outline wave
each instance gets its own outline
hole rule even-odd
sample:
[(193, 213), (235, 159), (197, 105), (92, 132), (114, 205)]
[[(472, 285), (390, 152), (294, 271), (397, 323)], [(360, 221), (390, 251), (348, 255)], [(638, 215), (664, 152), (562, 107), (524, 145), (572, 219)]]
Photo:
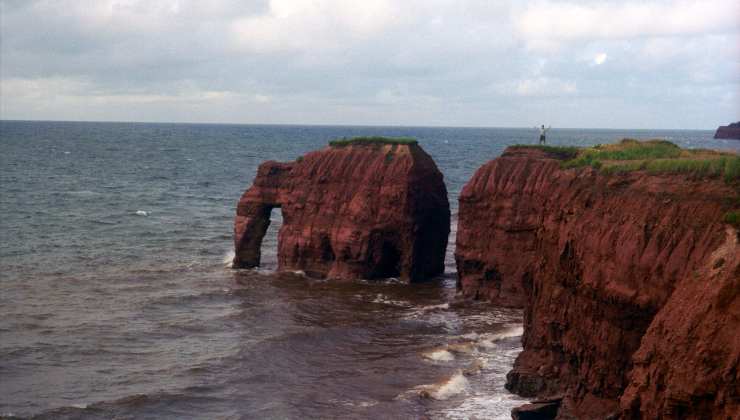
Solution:
[(497, 341), (499, 341), (510, 338), (519, 337), (523, 335), (523, 326), (517, 326), (498, 333), (485, 334), (478, 339), (477, 342), (480, 347), (487, 348), (495, 347)]
[(68, 194), (78, 196), (90, 196), (99, 195), (99, 193), (88, 190), (81, 190), (77, 191), (69, 191)]
[[(456, 340), (445, 345), (422, 353), (422, 357), (435, 362), (447, 362), (455, 360), (456, 355), (478, 354), (479, 350), (481, 351), (493, 348), (497, 346), (496, 342), (509, 338), (518, 337), (522, 335), (523, 329), (520, 325), (497, 333), (490, 333), (480, 334), (473, 332), (461, 336)], [(485, 367), (481, 365), (475, 370), (476, 372)]]
[(414, 388), (419, 390), (419, 396), (423, 398), (431, 398), (437, 400), (446, 400), (452, 397), (466, 392), (470, 385), (468, 380), (465, 376), (462, 371), (458, 371), (449, 378), (439, 383), (428, 385), (424, 385)]
[[(107, 400), (90, 403), (74, 403), (70, 405), (51, 409), (30, 417), (34, 419), (55, 419), (104, 418), (118, 418), (121, 412), (130, 412), (143, 414), (157, 411), (169, 414), (184, 414), (184, 410), (179, 410), (172, 405), (180, 404), (186, 406), (213, 400), (217, 398), (181, 393), (164, 392), (160, 391), (150, 394), (135, 394), (112, 400)], [(131, 416), (132, 419), (138, 416)]]
[(233, 260), (235, 257), (235, 252), (234, 250), (230, 250), (223, 256), (222, 261), (223, 265), (227, 268), (233, 268)]
[(135, 213), (135, 215), (142, 216), (148, 216), (149, 214), (149, 212), (142, 210), (137, 210)]
[(101, 220), (94, 219), (89, 222), (93, 224), (104, 225), (116, 225), (120, 223), (119, 221), (115, 221)]
[(205, 302), (225, 302), (228, 300), (233, 298), (233, 293), (230, 289), (224, 288), (220, 288), (196, 293), (183, 293), (167, 294), (160, 296), (155, 296), (148, 298), (144, 308), (153, 308), (159, 306), (172, 306), (193, 305)]
[(423, 306), (419, 308), (419, 310), (424, 311), (442, 310), (446, 310), (450, 307), (449, 303), (445, 303), (443, 304), (433, 305)]
[(422, 356), (430, 360), (435, 361), (441, 361), (445, 362), (454, 360), (455, 356), (451, 352), (446, 349), (436, 349), (426, 352), (422, 353)]
[(466, 354), (473, 353), (476, 349), (476, 344), (478, 343), (472, 342), (461, 342), (455, 343), (448, 344), (447, 348), (449, 352), (460, 354)]
[(409, 307), (413, 305), (410, 302), (406, 301), (392, 299), (384, 294), (378, 293), (371, 303), (377, 303), (401, 307)]

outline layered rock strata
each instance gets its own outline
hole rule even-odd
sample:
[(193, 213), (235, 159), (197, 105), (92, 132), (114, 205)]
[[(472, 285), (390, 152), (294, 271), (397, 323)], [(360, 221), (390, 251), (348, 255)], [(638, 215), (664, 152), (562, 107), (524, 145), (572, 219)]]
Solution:
[(243, 195), (238, 204), (234, 228), (235, 238), (234, 267), (252, 267), (260, 265), (260, 245), (268, 227), (272, 208), (280, 207), (284, 223), (278, 234), (278, 264), (280, 270), (302, 270), (311, 276), (335, 278), (359, 278), (370, 279), (396, 277), (412, 282), (426, 280), (444, 271), (444, 258), (450, 227), (450, 211), (443, 177), (430, 156), (418, 144), (348, 144), (341, 147), (329, 147), (309, 153), (294, 162), (284, 163), (269, 161), (260, 166), (252, 186)]
[(735, 418), (740, 410), (740, 253), (737, 228), (723, 222), (724, 215), (739, 205), (739, 189), (718, 179), (696, 179), (688, 175), (650, 175), (640, 171), (610, 175), (590, 168), (562, 169), (559, 160), (538, 149), (509, 148), (503, 155), (480, 168), (461, 193), (456, 257), (459, 271), (459, 285), (464, 295), (489, 299), (500, 304), (524, 307), (523, 349), (507, 379), (507, 388), (521, 395), (559, 401), (558, 418), (687, 418)]

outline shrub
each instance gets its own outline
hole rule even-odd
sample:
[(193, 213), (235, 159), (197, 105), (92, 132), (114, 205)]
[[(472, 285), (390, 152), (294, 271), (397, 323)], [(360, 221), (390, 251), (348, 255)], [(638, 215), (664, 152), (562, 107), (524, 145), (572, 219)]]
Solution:
[(737, 228), (740, 228), (740, 210), (736, 210), (734, 211), (730, 211), (725, 214), (723, 219), (725, 223), (727, 223)]

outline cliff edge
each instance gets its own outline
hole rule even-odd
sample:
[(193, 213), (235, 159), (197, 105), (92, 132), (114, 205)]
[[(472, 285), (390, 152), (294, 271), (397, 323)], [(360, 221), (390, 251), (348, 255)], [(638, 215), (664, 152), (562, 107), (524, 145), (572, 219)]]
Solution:
[(520, 395), (547, 399), (547, 404), (533, 404), (516, 411), (516, 418), (526, 418), (527, 410), (549, 409), (558, 418), (734, 418), (740, 410), (740, 298), (740, 248), (738, 244), (737, 215), (740, 208), (739, 157), (708, 151), (686, 151), (666, 142), (627, 142), (593, 149), (514, 147), (479, 169), (461, 193), (456, 257), (459, 270), (459, 287), (466, 296), (483, 298), (511, 306), (524, 306), (525, 316), (523, 348), (507, 378), (507, 388)]
[(450, 210), (442, 175), (429, 155), (414, 141), (403, 139), (365, 138), (335, 141), (329, 147), (309, 153), (292, 163), (266, 162), (260, 166), (252, 186), (242, 196), (238, 204), (234, 227), (235, 239), (234, 267), (254, 267), (260, 264), (260, 245), (269, 224), (269, 215), (273, 208), (280, 206), (284, 221), (278, 235), (278, 270), (303, 270), (309, 275), (318, 277), (370, 279), (396, 277), (412, 282), (425, 280), (443, 272), (445, 251), (450, 228)]
[(732, 123), (726, 126), (720, 126), (716, 131), (714, 137), (716, 139), (740, 139), (740, 122), (735, 122), (737, 123)]

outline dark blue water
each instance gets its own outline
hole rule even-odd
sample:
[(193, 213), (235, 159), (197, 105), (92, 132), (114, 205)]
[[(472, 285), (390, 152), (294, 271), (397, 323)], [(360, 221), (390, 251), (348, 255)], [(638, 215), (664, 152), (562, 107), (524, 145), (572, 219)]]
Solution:
[[(234, 271), (225, 266), (230, 257), (232, 222), (236, 201), (251, 181), (260, 162), (271, 159), (289, 161), (338, 137), (367, 135), (416, 136), (444, 173), (452, 204), (454, 237), (458, 193), (477, 167), (500, 154), (508, 144), (535, 142), (535, 129), (354, 127), (32, 122), (1, 121), (0, 130), (0, 414), (46, 418), (421, 418), (509, 418), (509, 409), (522, 401), (503, 390), (504, 377), (519, 349), (521, 313), (480, 303), (456, 305), (451, 242), (445, 276), (423, 285), (323, 282), (287, 273), (275, 274), (275, 235), (281, 219), (278, 213), (263, 246), (264, 267), (257, 271)], [(664, 137), (682, 146), (738, 149), (740, 142), (712, 140), (710, 131), (551, 130), (550, 143), (586, 145), (611, 142), (623, 137)], [(447, 351), (450, 343), (464, 344), (464, 351)], [(421, 389), (431, 390), (434, 399), (418, 398)], [(459, 374), (473, 365), (476, 374), (466, 376)]]

